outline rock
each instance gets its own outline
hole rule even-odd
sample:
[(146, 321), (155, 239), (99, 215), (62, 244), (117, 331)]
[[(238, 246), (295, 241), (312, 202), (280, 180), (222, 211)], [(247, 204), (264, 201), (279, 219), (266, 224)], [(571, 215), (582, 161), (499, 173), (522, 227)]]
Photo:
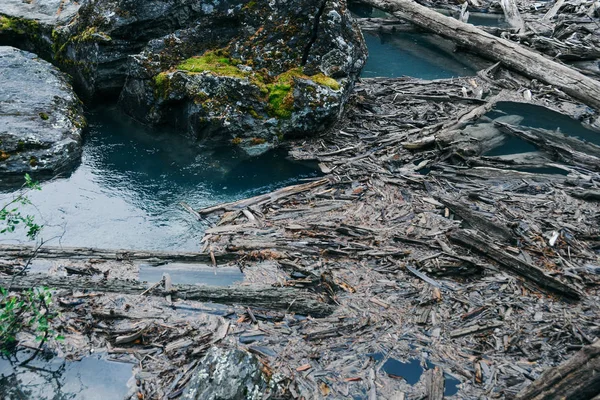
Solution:
[(40, 59), (34, 54), (13, 48), (0, 46), (0, 176), (2, 176), (2, 185), (22, 184), (24, 174), (29, 173), (36, 179), (44, 179), (60, 173), (70, 172), (79, 161), (81, 154), (81, 134), (85, 124), (80, 102), (74, 93), (64, 74), (47, 62)]
[(176, 126), (191, 137), (205, 141), (228, 141), (242, 145), (250, 151), (251, 144), (275, 143), (286, 137), (316, 134), (331, 126), (338, 118), (366, 59), (366, 50), (361, 33), (353, 21), (343, 1), (294, 0), (287, 2), (232, 2), (227, 15), (229, 30), (220, 25), (201, 25), (174, 33), (153, 41), (139, 54), (132, 58), (128, 79), (121, 95), (120, 104), (124, 110), (138, 120), (154, 125), (168, 124)]
[(181, 398), (188, 400), (225, 400), (260, 399), (267, 388), (267, 381), (261, 369), (262, 365), (258, 359), (250, 353), (236, 349), (223, 349), (216, 347), (212, 347), (200, 362)]
[[(0, 45), (11, 45), (34, 52), (73, 76), (77, 91), (86, 101), (99, 97), (117, 97), (125, 81), (129, 56), (139, 53), (151, 40), (191, 26), (203, 26), (229, 24), (230, 19), (224, 18), (232, 4), (227, 1), (207, 3), (196, 0), (85, 0), (78, 2), (71, 0), (38, 0), (30, 3), (20, 0), (1, 0), (0, 5)], [(224, 28), (231, 30), (230, 25)]]

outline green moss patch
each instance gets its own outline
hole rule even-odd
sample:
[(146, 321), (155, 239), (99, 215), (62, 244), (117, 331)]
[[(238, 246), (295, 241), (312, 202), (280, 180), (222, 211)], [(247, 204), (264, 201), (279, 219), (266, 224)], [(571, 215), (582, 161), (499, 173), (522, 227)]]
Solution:
[[(270, 76), (266, 70), (250, 71), (241, 70), (238, 66), (243, 62), (231, 57), (228, 51), (223, 49), (206, 52), (202, 55), (186, 59), (173, 69), (193, 74), (208, 73), (218, 76), (223, 76), (249, 80), (252, 84), (258, 87), (263, 98), (267, 103), (266, 112), (272, 117), (283, 119), (289, 119), (292, 115), (294, 104), (293, 90), (296, 79), (311, 80), (316, 83), (334, 90), (339, 90), (341, 86), (336, 80), (321, 73), (311, 76), (305, 75), (301, 67), (293, 68), (274, 77)], [(167, 97), (170, 87), (171, 72), (162, 72), (153, 78), (154, 93), (159, 97)], [(206, 103), (206, 99), (193, 99), (197, 103)], [(252, 116), (257, 119), (258, 114), (254, 112)]]
[(241, 61), (231, 58), (227, 52), (223, 50), (217, 50), (215, 51), (208, 51), (202, 56), (190, 58), (184, 61), (176, 67), (179, 70), (187, 71), (193, 73), (198, 73), (209, 72), (221, 76), (228, 76), (240, 78), (248, 77), (250, 74), (237, 68)]

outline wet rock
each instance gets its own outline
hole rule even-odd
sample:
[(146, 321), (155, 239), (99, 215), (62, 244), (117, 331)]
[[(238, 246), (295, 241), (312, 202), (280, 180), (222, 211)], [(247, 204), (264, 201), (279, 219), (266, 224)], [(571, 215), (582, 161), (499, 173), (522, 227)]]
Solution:
[(128, 57), (141, 51), (150, 40), (162, 37), (179, 29), (197, 25), (201, 26), (210, 21), (217, 15), (226, 15), (229, 2), (206, 3), (195, 0), (88, 0), (77, 2), (70, 0), (49, 0), (30, 2), (19, 0), (3, 0), (0, 5), (0, 45), (6, 44), (32, 51), (55, 64), (74, 77), (74, 83), (79, 93), (88, 101), (96, 97), (117, 96), (126, 79)]
[(120, 98), (120, 105), (127, 113), (144, 122), (155, 125), (167, 124), (174, 125), (193, 138), (205, 141), (229, 141), (241, 145), (251, 153), (260, 153), (252, 149), (254, 145), (264, 149), (286, 137), (312, 135), (327, 129), (339, 116), (366, 58), (366, 50), (362, 36), (351, 18), (344, 2), (333, 2), (310, 0), (296, 0), (288, 2), (256, 2), (240, 3), (228, 10), (230, 31), (214, 25), (199, 26), (177, 32), (153, 41), (139, 54), (132, 58), (128, 79)]
[(34, 54), (9, 47), (0, 47), (0, 173), (2, 184), (23, 183), (23, 175), (28, 172), (38, 180), (60, 173), (69, 172), (79, 162), (81, 154), (81, 134), (85, 124), (80, 103), (67, 80), (66, 76), (46, 61), (41, 60)]
[(204, 400), (231, 400), (254, 399), (262, 398), (262, 394), (267, 389), (267, 382), (261, 370), (261, 364), (257, 358), (249, 353), (238, 349), (223, 349), (214, 347), (209, 350), (196, 369), (182, 397), (183, 399)]

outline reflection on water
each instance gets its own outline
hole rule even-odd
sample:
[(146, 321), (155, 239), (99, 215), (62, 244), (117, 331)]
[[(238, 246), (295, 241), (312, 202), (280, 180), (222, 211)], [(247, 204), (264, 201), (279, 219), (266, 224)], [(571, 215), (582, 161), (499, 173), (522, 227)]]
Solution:
[[(29, 196), (36, 208), (24, 209), (44, 223), (43, 239), (61, 236), (60, 244), (67, 246), (88, 246), (112, 248), (138, 248), (164, 250), (197, 250), (205, 226), (198, 222), (180, 207), (179, 202), (184, 201), (197, 208), (227, 201), (232, 201), (269, 191), (296, 182), (299, 178), (317, 176), (314, 167), (288, 161), (284, 150), (275, 151), (250, 159), (237, 148), (202, 150), (191, 144), (189, 140), (173, 132), (154, 132), (145, 127), (135, 123), (111, 109), (102, 109), (89, 116), (90, 128), (85, 140), (82, 164), (69, 178), (43, 183), (41, 192), (33, 192)], [(0, 195), (0, 201), (10, 195)], [(23, 237), (13, 236), (15, 240)]]
[(78, 361), (66, 361), (55, 358), (43, 359), (39, 356), (23, 367), (17, 365), (29, 356), (29, 352), (19, 352), (17, 361), (14, 355), (10, 357), (0, 354), (0, 398), (4, 400), (92, 400), (123, 399), (128, 393), (128, 382), (132, 375), (132, 365), (104, 360), (98, 355), (90, 356)]
[[(388, 358), (380, 368), (386, 373), (391, 376), (396, 377), (403, 378), (408, 384), (413, 385), (419, 382), (424, 371), (419, 359), (414, 358), (410, 359), (406, 362), (402, 362), (393, 358)], [(458, 392), (458, 385), (461, 383), (455, 378), (446, 374), (445, 379), (445, 383), (444, 396), (452, 396)], [(382, 353), (372, 353), (367, 355), (379, 364), (386, 356)], [(432, 369), (436, 366), (427, 361), (427, 369)]]
[(369, 53), (369, 56), (361, 76), (366, 78), (375, 77), (392, 77), (409, 76), (424, 79), (439, 79), (474, 75), (476, 70), (473, 66), (472, 60), (465, 56), (460, 58), (453, 55), (453, 45), (449, 45), (442, 39), (433, 35), (408, 33), (402, 32), (394, 34), (363, 32)]

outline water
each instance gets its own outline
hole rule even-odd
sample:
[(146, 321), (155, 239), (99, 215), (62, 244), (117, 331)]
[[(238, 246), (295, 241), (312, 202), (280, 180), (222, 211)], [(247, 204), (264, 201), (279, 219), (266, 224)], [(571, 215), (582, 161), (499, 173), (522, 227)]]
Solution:
[[(419, 382), (424, 371), (419, 359), (410, 359), (406, 362), (402, 362), (393, 358), (388, 358), (381, 368), (384, 372), (391, 376), (403, 378), (408, 384), (413, 385)], [(457, 393), (460, 382), (455, 378), (446, 374), (445, 377), (445, 383), (444, 396), (451, 396)], [(382, 353), (367, 354), (379, 364), (386, 356)], [(432, 369), (436, 366), (427, 361), (427, 368)]]
[[(132, 375), (132, 365), (123, 363), (106, 361), (100, 355), (88, 356), (79, 361), (67, 361), (56, 358), (42, 359), (40, 355), (26, 366), (20, 367), (14, 360), (14, 355), (10, 362), (5, 355), (0, 355), (0, 398), (4, 400), (20, 400), (25, 399), (48, 400), (90, 400), (123, 399), (128, 393), (128, 382)], [(29, 357), (29, 352), (19, 352), (17, 357), (22, 361)]]
[(244, 275), (238, 267), (220, 267), (216, 268), (208, 266), (172, 263), (164, 266), (160, 266), (156, 267), (145, 264), (140, 265), (139, 276), (140, 281), (146, 281), (150, 283), (155, 283), (162, 279), (164, 273), (168, 273), (173, 284), (196, 284), (200, 283), (209, 286), (229, 286), (241, 281), (244, 279)]
[[(286, 151), (273, 151), (254, 158), (247, 157), (241, 150), (231, 146), (224, 149), (203, 150), (191, 144), (189, 140), (171, 131), (156, 132), (130, 120), (113, 109), (100, 109), (89, 115), (90, 128), (85, 139), (82, 163), (70, 177), (44, 183), (41, 190), (28, 195), (35, 207), (24, 207), (23, 211), (35, 215), (37, 220), (45, 225), (42, 233), (43, 239), (55, 238), (47, 245), (86, 246), (109, 248), (194, 251), (198, 249), (206, 224), (197, 221), (178, 205), (183, 201), (197, 208), (257, 195), (296, 182), (301, 178), (317, 176), (315, 167), (286, 160)], [(3, 236), (2, 243), (24, 240), (22, 232), (11, 236)], [(0, 196), (0, 202), (13, 196), (9, 193)]]
[(473, 68), (473, 62), (467, 57), (460, 57), (452, 56), (453, 47), (440, 38), (433, 35), (409, 33), (383, 34), (368, 32), (362, 32), (369, 52), (369, 56), (361, 76), (365, 78), (378, 77), (393, 77), (408, 76), (430, 80), (474, 75), (478, 68)]
[(503, 115), (518, 115), (524, 118), (518, 125), (555, 131), (557, 130), (565, 135), (574, 137), (600, 146), (600, 131), (584, 125), (580, 122), (566, 115), (556, 112), (545, 107), (531, 104), (514, 102), (498, 102), (493, 111), (485, 115), (493, 119)]

